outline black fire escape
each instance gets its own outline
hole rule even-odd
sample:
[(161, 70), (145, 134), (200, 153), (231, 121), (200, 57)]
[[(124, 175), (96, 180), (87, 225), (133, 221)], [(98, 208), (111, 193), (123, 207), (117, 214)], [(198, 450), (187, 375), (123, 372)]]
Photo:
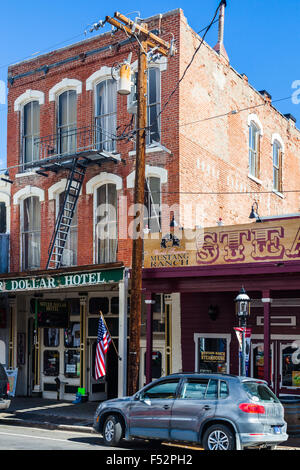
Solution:
[(36, 173), (47, 177), (49, 172), (57, 173), (61, 170), (68, 170), (68, 175), (64, 194), (64, 198), (56, 220), (55, 227), (48, 250), (48, 258), (46, 269), (57, 269), (62, 265), (63, 255), (68, 236), (84, 179), (87, 167), (92, 164), (97, 164), (99, 167), (105, 161), (111, 160), (117, 163), (119, 159), (115, 154), (104, 150), (105, 147), (99, 138), (102, 134), (97, 126), (92, 126), (81, 128), (75, 128), (62, 133), (48, 136), (36, 139), (35, 144), (38, 148), (39, 159), (26, 164), (26, 170), (34, 168)]

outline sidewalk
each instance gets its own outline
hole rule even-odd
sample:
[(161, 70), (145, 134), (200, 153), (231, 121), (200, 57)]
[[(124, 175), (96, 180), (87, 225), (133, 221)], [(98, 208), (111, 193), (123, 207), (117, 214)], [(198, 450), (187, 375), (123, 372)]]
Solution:
[[(57, 429), (90, 433), (94, 432), (92, 425), (95, 412), (99, 402), (72, 403), (64, 401), (50, 400), (41, 398), (25, 397), (13, 397), (10, 408), (0, 413), (0, 425), (17, 425), (29, 427), (37, 427), (49, 429)], [(300, 450), (300, 436), (291, 436), (288, 441), (277, 447), (282, 450)]]
[(99, 402), (74, 403), (70, 402), (29, 397), (13, 397), (11, 403), (10, 408), (0, 413), (0, 424), (17, 424), (27, 426), (33, 426), (42, 427), (50, 429), (65, 429), (84, 432), (93, 432), (93, 418)]

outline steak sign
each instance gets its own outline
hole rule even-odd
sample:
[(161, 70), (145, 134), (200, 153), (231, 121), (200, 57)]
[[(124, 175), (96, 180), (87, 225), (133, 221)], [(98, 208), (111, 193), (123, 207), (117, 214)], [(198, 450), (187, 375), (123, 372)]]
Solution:
[(180, 241), (176, 245), (161, 242), (169, 236), (165, 235), (158, 238), (156, 234), (149, 234), (144, 241), (144, 268), (193, 266), (208, 265), (235, 264), (258, 262), (300, 260), (300, 217), (281, 220), (251, 223), (246, 225), (222, 226), (193, 230), (176, 230), (176, 239)]

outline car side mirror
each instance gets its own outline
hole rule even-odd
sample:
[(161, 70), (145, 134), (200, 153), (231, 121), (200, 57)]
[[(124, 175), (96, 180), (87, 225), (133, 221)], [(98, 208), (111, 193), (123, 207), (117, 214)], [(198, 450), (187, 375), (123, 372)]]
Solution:
[(134, 400), (136, 401), (140, 400), (140, 393), (136, 393), (134, 396)]

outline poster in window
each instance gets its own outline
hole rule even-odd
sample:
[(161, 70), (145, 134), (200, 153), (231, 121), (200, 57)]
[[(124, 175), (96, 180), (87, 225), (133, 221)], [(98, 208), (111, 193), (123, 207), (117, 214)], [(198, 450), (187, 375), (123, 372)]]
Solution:
[(67, 328), (69, 320), (69, 306), (67, 301), (55, 300), (39, 300), (37, 308), (38, 309), (37, 320), (37, 327), (60, 328)]

